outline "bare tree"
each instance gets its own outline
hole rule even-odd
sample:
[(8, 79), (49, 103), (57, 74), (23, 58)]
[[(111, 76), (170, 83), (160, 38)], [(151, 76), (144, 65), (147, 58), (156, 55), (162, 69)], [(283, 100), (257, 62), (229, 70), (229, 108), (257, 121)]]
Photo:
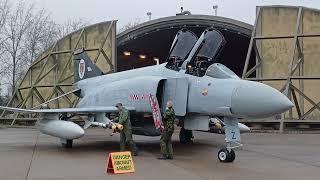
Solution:
[(57, 25), (51, 20), (49, 12), (48, 14), (45, 9), (42, 9), (34, 14), (33, 17), (32, 23), (27, 30), (23, 45), (23, 51), (22, 56), (28, 67), (32, 64), (32, 61), (38, 57), (43, 51), (53, 44), (53, 43), (56, 39), (56, 30)]
[(126, 30), (134, 27), (140, 24), (141, 24), (141, 23), (140, 19), (136, 19), (133, 21), (129, 22), (120, 28), (119, 31), (120, 33)]
[(70, 20), (63, 24), (57, 24), (51, 19), (50, 14), (46, 9), (39, 9), (34, 8), (34, 4), (26, 1), (22, 0), (15, 4), (10, 4), (10, 0), (6, 0), (0, 3), (0, 80), (3, 89), (13, 95), (16, 87), (16, 83), (21, 80), (28, 68), (36, 58), (40, 56), (47, 48), (51, 46), (54, 42), (68, 34), (81, 28), (87, 25), (87, 22), (82, 19)]
[(5, 39), (2, 34), (3, 32), (4, 26), (6, 22), (8, 16), (9, 10), (8, 0), (4, 0), (6, 1), (0, 2), (0, 44), (1, 46), (4, 40), (5, 42)]
[(3, 95), (2, 90), (2, 85), (0, 82), (0, 105), (2, 106), (7, 104), (9, 97), (5, 95)]
[(22, 56), (23, 48), (22, 50), (23, 41), (27, 33), (28, 28), (29, 28), (33, 21), (33, 17), (32, 13), (34, 9), (33, 4), (29, 5), (24, 2), (25, 1), (20, 1), (15, 8), (11, 10), (8, 16), (7, 22), (4, 27), (4, 37), (7, 39), (4, 43), (4, 50), (8, 53), (8, 57), (11, 61), (5, 61), (8, 78), (12, 80), (8, 82), (11, 87), (11, 94), (13, 94), (15, 89), (15, 85), (17, 80), (21, 76), (20, 72), (24, 64)]
[[(6, 0), (7, 1), (0, 2), (0, 60), (1, 58), (1, 57), (5, 51), (4, 48), (3, 44), (6, 39), (6, 38), (3, 34), (4, 25), (5, 25), (7, 18), (9, 10), (8, 1)], [(3, 71), (4, 67), (2, 66), (0, 66), (0, 76), (4, 75), (3, 74)]]
[(88, 25), (88, 22), (82, 19), (70, 20), (70, 19), (66, 22), (57, 26), (56, 36), (57, 40), (62, 38), (70, 33), (80, 29)]

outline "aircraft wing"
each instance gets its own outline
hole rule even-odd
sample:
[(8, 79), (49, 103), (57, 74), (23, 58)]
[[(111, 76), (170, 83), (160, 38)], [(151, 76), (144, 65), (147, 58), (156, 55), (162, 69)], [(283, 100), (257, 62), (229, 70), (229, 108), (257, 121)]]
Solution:
[[(117, 108), (112, 106), (102, 107), (96, 106), (98, 107), (84, 107), (70, 108), (52, 109), (25, 109), (8, 107), (0, 106), (0, 109), (6, 110), (7, 111), (23, 113), (88, 113), (111, 112), (117, 112)], [(133, 107), (125, 107), (129, 110), (135, 110), (135, 108)]]

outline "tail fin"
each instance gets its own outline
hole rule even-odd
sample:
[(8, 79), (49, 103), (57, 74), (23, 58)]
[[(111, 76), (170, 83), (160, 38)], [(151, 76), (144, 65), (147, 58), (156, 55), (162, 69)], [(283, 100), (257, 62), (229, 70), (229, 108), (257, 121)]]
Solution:
[(98, 76), (103, 75), (103, 73), (90, 59), (86, 53), (83, 48), (79, 49), (78, 49), (73, 52), (74, 56), (74, 82), (77, 82), (81, 80)]

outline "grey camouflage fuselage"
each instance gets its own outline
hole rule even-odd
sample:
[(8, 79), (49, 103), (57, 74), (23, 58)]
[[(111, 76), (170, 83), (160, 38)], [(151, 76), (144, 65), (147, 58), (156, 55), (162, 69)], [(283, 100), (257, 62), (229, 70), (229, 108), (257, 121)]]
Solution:
[[(135, 107), (136, 112), (151, 112), (150, 104), (145, 95), (152, 94), (156, 95), (159, 90), (163, 92), (158, 98), (159, 101), (164, 102), (169, 99), (174, 101), (174, 108), (178, 116), (185, 116), (189, 113), (195, 113), (205, 115), (209, 115), (213, 114), (221, 116), (227, 116), (241, 118), (245, 117), (256, 118), (262, 118), (272, 116), (280, 113), (288, 109), (292, 104), (287, 97), (275, 89), (271, 87), (261, 83), (243, 80), (239, 78), (231, 78), (221, 79), (208, 76), (198, 77), (186, 74), (184, 70), (174, 71), (166, 68), (164, 64), (147, 67), (91, 78), (82, 80), (76, 83), (75, 87), (81, 89), (81, 98), (78, 107), (112, 106), (118, 102), (122, 102), (126, 106)], [(218, 64), (214, 64), (210, 66), (220, 67), (224, 65)], [(160, 103), (162, 109), (165, 108), (165, 103)]]

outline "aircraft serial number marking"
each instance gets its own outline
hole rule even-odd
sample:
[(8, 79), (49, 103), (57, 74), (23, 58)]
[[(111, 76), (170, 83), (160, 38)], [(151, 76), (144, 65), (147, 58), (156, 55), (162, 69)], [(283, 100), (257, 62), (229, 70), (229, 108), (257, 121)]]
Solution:
[(150, 95), (147, 93), (143, 93), (145, 94), (130, 94), (128, 98), (129, 98), (129, 100), (137, 101), (144, 100), (148, 100)]

